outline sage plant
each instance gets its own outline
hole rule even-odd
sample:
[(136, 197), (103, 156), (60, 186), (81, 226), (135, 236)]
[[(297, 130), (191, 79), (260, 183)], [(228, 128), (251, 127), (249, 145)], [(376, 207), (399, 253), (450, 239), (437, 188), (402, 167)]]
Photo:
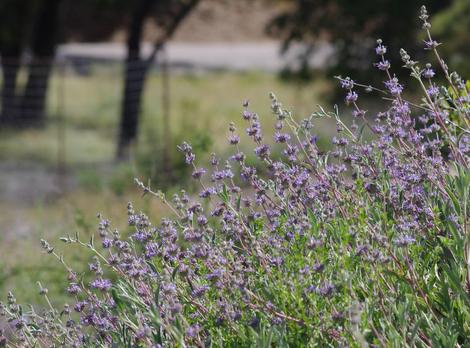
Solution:
[[(428, 13), (423, 6), (420, 16), (426, 36), (424, 48), (432, 53), (436, 64), (415, 62), (404, 49), (400, 51), (403, 63), (421, 89), (421, 98), (407, 99), (404, 86), (387, 57), (387, 44), (377, 39), (375, 66), (383, 76), (384, 86), (370, 86), (347, 77), (337, 77), (345, 93), (345, 101), (352, 115), (352, 122), (346, 122), (337, 108), (320, 108), (301, 121), (271, 93), (272, 115), (277, 120), (274, 140), (264, 138), (260, 117), (245, 100), (241, 114), (247, 129), (239, 130), (230, 123), (227, 140), (234, 153), (224, 160), (213, 154), (207, 166), (199, 162), (189, 143), (183, 143), (179, 148), (201, 189), (196, 194), (180, 193), (171, 198), (136, 179), (139, 188), (167, 204), (173, 214), (156, 223), (129, 203), (127, 208), (128, 220), (132, 233), (122, 236), (108, 220), (100, 216), (97, 237), (83, 242), (78, 235), (61, 238), (64, 243), (81, 245), (95, 253), (87, 274), (80, 274), (46, 241), (42, 241), (43, 249), (64, 265), (71, 304), (59, 309), (51, 306), (46, 289), (39, 286), (49, 308), (41, 313), (19, 305), (11, 293), (1, 309), (10, 327), (0, 335), (0, 346), (104, 347), (239, 347), (243, 346), (278, 347), (465, 347), (470, 345), (470, 240), (469, 232), (470, 180), (470, 107), (469, 86), (456, 72), (451, 72), (438, 52), (439, 44), (432, 37)], [(317, 118), (329, 118), (336, 126), (337, 132), (328, 151), (318, 148), (314, 125)], [(376, 94), (383, 111), (371, 115), (361, 105), (361, 95), (366, 91)], [(241, 141), (252, 141), (256, 166), (247, 161), (240, 145)], [(283, 150), (278, 157), (270, 147), (274, 143)]]

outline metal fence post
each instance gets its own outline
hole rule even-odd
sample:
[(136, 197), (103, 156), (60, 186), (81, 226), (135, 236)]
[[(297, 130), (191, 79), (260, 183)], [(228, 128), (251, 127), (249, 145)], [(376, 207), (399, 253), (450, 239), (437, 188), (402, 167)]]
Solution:
[(58, 185), (61, 192), (62, 193), (66, 191), (66, 177), (67, 173), (66, 162), (66, 155), (67, 151), (66, 144), (66, 130), (65, 107), (65, 100), (66, 96), (65, 91), (65, 59), (60, 57), (57, 61), (58, 74), (57, 103), (57, 111), (56, 109), (58, 123), (57, 130), (58, 149), (57, 154), (57, 163)]

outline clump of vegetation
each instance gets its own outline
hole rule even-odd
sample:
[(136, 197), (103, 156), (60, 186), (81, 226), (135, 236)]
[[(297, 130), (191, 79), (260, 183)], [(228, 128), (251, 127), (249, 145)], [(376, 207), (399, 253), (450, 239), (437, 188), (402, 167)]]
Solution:
[[(255, 142), (254, 152), (263, 171), (248, 163), (239, 145), (240, 137), (235, 126), (230, 124), (228, 140), (235, 152), (225, 163), (212, 155), (209, 170), (198, 165), (191, 144), (185, 143), (179, 146), (187, 164), (193, 168), (192, 176), (201, 186), (198, 199), (183, 191), (168, 201), (164, 194), (136, 180), (143, 193), (159, 197), (174, 213), (154, 226), (147, 216), (128, 205), (128, 223), (132, 230), (128, 237), (121, 235), (108, 220), (101, 218), (98, 230), (100, 240), (81, 241), (78, 235), (62, 237), (62, 242), (81, 245), (96, 254), (85, 275), (77, 273), (47, 241), (42, 241), (43, 249), (58, 259), (68, 271), (67, 290), (75, 302), (60, 309), (51, 307), (43, 313), (18, 305), (12, 293), (1, 309), (12, 329), (0, 335), (0, 343), (12, 346), (98, 346), (103, 347), (270, 346), (357, 346), (462, 347), (470, 345), (470, 253), (469, 220), (470, 186), (470, 135), (467, 85), (450, 73), (437, 52), (437, 43), (430, 37), (424, 44), (435, 53), (449, 85), (439, 86), (434, 82), (436, 72), (430, 64), (422, 66), (402, 50), (401, 59), (423, 90), (423, 100), (417, 103), (404, 99), (402, 85), (391, 69), (383, 41), (377, 41), (378, 69), (385, 73), (385, 89), (363, 87), (385, 95), (386, 110), (369, 117), (359, 104), (358, 90), (362, 85), (349, 78), (339, 78), (354, 117), (351, 126), (342, 121), (336, 106), (332, 112), (321, 108), (300, 122), (271, 94), (273, 116), (277, 118), (274, 139), (282, 149), (282, 157), (274, 158), (263, 136), (259, 117), (245, 101), (242, 116), (247, 123), (246, 134)], [(319, 149), (313, 125), (316, 118), (330, 118), (336, 123), (338, 134), (333, 140), (334, 149), (325, 153)], [(423, 6), (420, 17), (427, 32), (430, 28), (427, 11)], [(47, 289), (40, 286), (40, 292), (49, 304)], [(450, 114), (459, 116), (459, 123), (449, 118)]]

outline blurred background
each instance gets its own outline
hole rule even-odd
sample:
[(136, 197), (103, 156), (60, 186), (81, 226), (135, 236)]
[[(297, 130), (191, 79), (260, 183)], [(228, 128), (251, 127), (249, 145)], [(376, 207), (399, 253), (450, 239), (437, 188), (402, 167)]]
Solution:
[[(250, 99), (251, 109), (260, 114), (267, 138), (272, 138), (274, 121), (271, 115), (268, 94), (271, 90), (300, 118), (310, 115), (317, 104), (331, 105), (343, 101), (332, 76), (340, 74), (368, 84), (382, 85), (380, 74), (373, 71), (375, 40), (380, 37), (388, 47), (393, 69), (400, 75), (398, 51), (403, 46), (419, 60), (424, 60), (418, 15), (420, 6), (425, 3), (432, 14), (433, 32), (444, 44), (441, 49), (453, 68), (466, 77), (470, 71), (468, 56), (470, 45), (470, 0), (160, 0), (0, 0), (0, 288), (1, 298), (14, 287), (19, 301), (35, 302), (38, 298), (35, 282), (40, 279), (50, 290), (56, 303), (63, 301), (65, 272), (57, 262), (41, 252), (38, 239), (45, 238), (56, 244), (59, 236), (78, 231), (85, 237), (95, 231), (97, 212), (111, 220), (114, 226), (125, 229), (127, 201), (134, 201), (137, 208), (158, 219), (166, 210), (156, 201), (140, 195), (132, 181), (137, 177), (170, 194), (183, 187), (195, 190), (188, 180), (189, 172), (175, 146), (185, 140), (193, 144), (199, 160), (203, 161), (212, 152), (227, 156), (227, 126), (232, 120), (242, 131), (244, 127), (240, 119), (243, 99)], [(336, 127), (332, 121), (316, 125), (321, 145), (327, 147)], [(65, 256), (73, 264), (84, 258), (84, 254), (67, 247)], [(341, 113), (348, 119), (347, 108), (340, 106)], [(250, 144), (246, 141), (242, 146), (250, 153)]]

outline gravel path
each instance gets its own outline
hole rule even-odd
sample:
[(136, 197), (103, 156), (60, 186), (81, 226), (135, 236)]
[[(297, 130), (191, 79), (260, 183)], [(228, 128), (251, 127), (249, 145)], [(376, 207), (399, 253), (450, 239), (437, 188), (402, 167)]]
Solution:
[[(221, 69), (238, 71), (251, 70), (259, 70), (273, 72), (279, 71), (288, 63), (293, 61), (302, 51), (302, 47), (295, 46), (285, 55), (280, 55), (280, 43), (276, 42), (218, 43), (191, 43), (171, 42), (166, 45), (166, 52), (170, 66), (188, 70), (208, 70)], [(58, 57), (65, 58), (69, 60), (124, 60), (126, 51), (124, 44), (114, 43), (74, 43), (59, 46)], [(321, 44), (312, 56), (310, 64), (315, 68), (325, 67), (333, 52), (333, 48), (327, 44)], [(143, 57), (148, 56), (153, 46), (149, 43), (143, 43)]]

